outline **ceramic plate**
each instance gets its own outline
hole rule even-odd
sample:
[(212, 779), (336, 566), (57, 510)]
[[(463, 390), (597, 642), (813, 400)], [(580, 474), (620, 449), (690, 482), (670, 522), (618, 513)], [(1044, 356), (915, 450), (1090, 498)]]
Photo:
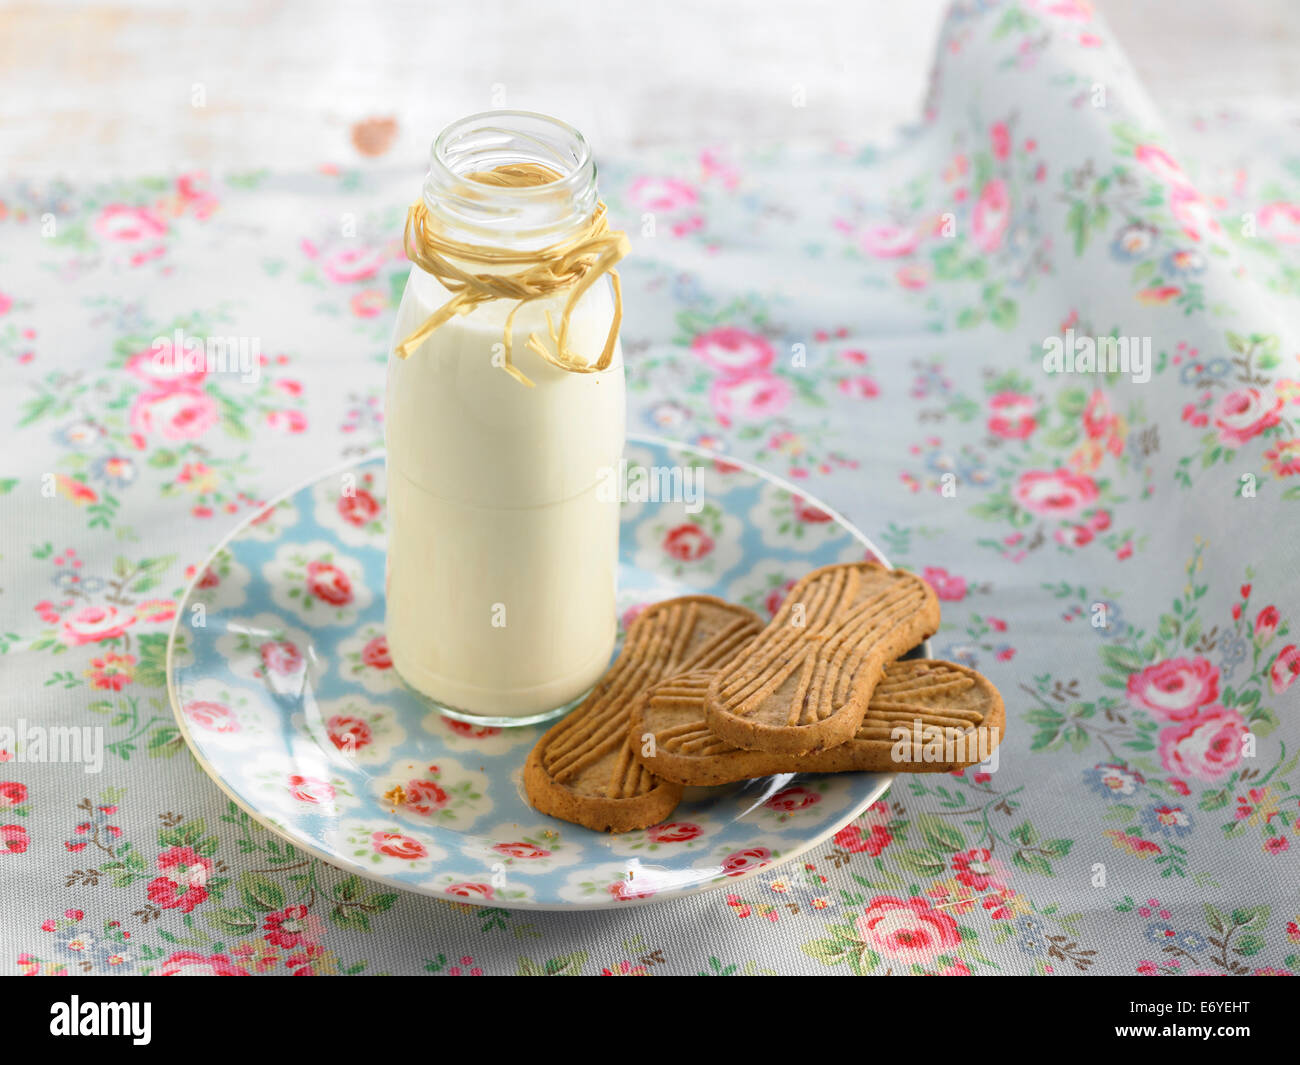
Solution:
[[(410, 891), (507, 908), (568, 909), (615, 907), (689, 894), (728, 884), (804, 852), (835, 833), (887, 790), (890, 776), (788, 774), (715, 789), (690, 789), (668, 823), (615, 837), (549, 818), (527, 805), (520, 782), (525, 756), (545, 726), (490, 728), (447, 719), (402, 686), (389, 663), (384, 634), (385, 472), (382, 454), (322, 474), (237, 528), (198, 571), (178, 612), (168, 651), (168, 692), (181, 730), (200, 764), (235, 802), (268, 828), (339, 868)], [(792, 581), (818, 565), (880, 556), (866, 538), (839, 516), (790, 485), (730, 459), (660, 440), (632, 437), (625, 453), (630, 465), (699, 468), (704, 505), (629, 501), (622, 508), (619, 606), (624, 620), (646, 603), (692, 592), (720, 596), (770, 616)], [(409, 799), (395, 814), (382, 796), (399, 784)]]

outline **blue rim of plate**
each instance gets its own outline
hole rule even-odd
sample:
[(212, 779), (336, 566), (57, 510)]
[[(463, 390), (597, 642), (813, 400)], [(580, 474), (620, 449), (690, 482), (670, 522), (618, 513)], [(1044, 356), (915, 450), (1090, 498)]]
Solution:
[[(265, 829), (336, 868), (380, 884), (448, 901), (510, 909), (549, 911), (598, 910), (648, 904), (691, 895), (742, 882), (774, 871), (834, 836), (885, 793), (895, 778), (886, 774), (787, 774), (714, 789), (690, 789), (667, 825), (686, 826), (668, 834), (680, 836), (688, 827), (698, 828), (701, 845), (716, 835), (712, 849), (714, 856), (684, 867), (680, 860), (667, 867), (658, 864), (675, 857), (698, 857), (708, 854), (706, 849), (693, 850), (697, 838), (682, 840), (653, 838), (653, 829), (613, 836), (552, 819), (534, 810), (523, 801), (519, 779), (525, 757), (534, 740), (527, 737), (540, 735), (545, 726), (493, 730), (503, 736), (513, 735), (522, 742), (507, 742), (505, 750), (493, 757), (471, 746), (454, 748), (456, 754), (482, 763), (478, 775), (471, 770), (462, 773), (462, 777), (489, 779), (485, 765), (490, 756), (503, 762), (492, 768), (504, 771), (509, 763), (508, 786), (498, 791), (497, 796), (513, 796), (522, 807), (522, 817), (496, 825), (487, 836), (478, 835), (511, 812), (510, 802), (502, 813), (488, 816), (486, 810), (472, 816), (465, 828), (474, 826), (474, 832), (462, 831), (461, 836), (467, 841), (486, 845), (494, 832), (508, 825), (518, 825), (531, 850), (546, 849), (525, 832), (541, 826), (545, 843), (553, 848), (539, 871), (513, 864), (534, 858), (496, 851), (469, 856), (470, 850), (441, 835), (429, 835), (429, 829), (394, 816), (365, 818), (359, 813), (349, 815), (358, 830), (345, 837), (354, 848), (353, 855), (340, 854), (337, 840), (333, 849), (303, 827), (304, 817), (292, 822), (279, 819), (268, 809), (266, 800), (256, 800), (230, 780), (226, 772), (211, 760), (212, 745), (204, 746), (195, 738), (183, 707), (178, 674), (178, 658), (179, 636), (198, 587), (215, 564), (254, 524), (301, 496), (309, 502), (311, 493), (330, 478), (373, 464), (384, 457), (382, 449), (320, 471), (270, 500), (258, 513), (235, 526), (207, 555), (184, 591), (168, 641), (166, 663), (168, 697), (179, 728), (197, 763), (231, 801)], [(759, 497), (772, 488), (820, 514), (815, 520), (843, 531), (857, 546), (856, 557), (872, 556), (888, 567), (889, 563), (872, 541), (843, 516), (792, 483), (732, 456), (651, 435), (627, 434), (627, 449), (659, 449), (684, 456), (724, 473), (742, 472), (752, 477)], [(727, 830), (752, 814), (775, 813), (778, 826), (786, 815), (781, 806), (819, 796), (811, 804), (814, 808), (822, 795), (837, 788), (852, 793), (841, 797), (841, 805), (805, 830), (785, 829), (786, 834), (795, 830), (800, 834), (787, 839), (780, 828), (750, 823), (750, 847), (734, 845), (748, 842), (741, 837), (727, 843)], [(410, 852), (408, 844), (397, 844), (404, 856), (390, 861), (391, 854), (367, 854), (371, 865), (359, 860), (366, 847), (359, 840), (376, 825), (383, 825), (425, 849), (429, 865), (426, 875), (417, 875), (425, 862), (421, 857), (408, 862), (404, 875), (396, 871)], [(366, 773), (357, 762), (348, 760), (340, 749), (332, 751), (300, 723), (296, 724), (279, 704), (265, 719), (278, 719), (282, 741), (312, 745), (302, 749), (309, 756), (331, 761), (337, 767), (341, 759), (354, 773)], [(260, 686), (232, 671), (227, 660), (226, 674), (237, 679), (219, 681), (245, 698), (255, 695), (276, 705), (287, 696), (274, 690), (265, 678)], [(568, 837), (562, 848), (598, 849), (593, 890), (573, 878), (585, 868), (594, 868), (586, 854), (551, 862), (562, 846), (546, 834), (549, 830), (558, 841)], [(502, 887), (498, 894), (492, 881), (481, 879), (489, 874), (477, 864), (502, 856), (491, 868), (508, 884), (513, 870), (515, 886), (549, 885), (551, 893), (545, 897)], [(409, 720), (409, 715), (396, 723), (410, 726), (420, 740), (427, 742), (440, 736), (439, 730), (457, 724), (446, 720), (432, 726)], [(724, 595), (718, 588), (688, 584), (679, 588), (667, 587), (658, 598), (694, 592)], [(730, 801), (737, 810), (730, 821), (710, 823), (707, 811)], [(279, 614), (288, 629), (319, 631), (308, 621), (280, 609)], [(327, 700), (334, 704), (350, 697), (355, 704), (373, 704), (371, 688), (363, 695), (345, 684), (343, 698)], [(265, 604), (223, 608), (226, 614), (233, 610), (265, 616), (271, 608)], [(293, 759), (299, 752), (295, 747), (260, 761), (271, 768), (277, 757)], [(388, 696), (417, 700), (396, 681)], [(441, 867), (453, 869), (440, 879), (452, 878), (450, 885), (429, 880)], [(907, 657), (931, 657), (928, 639)], [(602, 883), (615, 865), (632, 874)], [(459, 779), (454, 787), (472, 794), (476, 781)], [(455, 880), (457, 867), (475, 867), (468, 880)], [(735, 588), (736, 578), (744, 576), (736, 566), (723, 572)], [(560, 894), (553, 883), (567, 870), (571, 876), (559, 886), (570, 893)], [(834, 559), (818, 559), (801, 567), (795, 575)], [(627, 542), (620, 545), (620, 581), (623, 577)], [(371, 609), (378, 607), (382, 620), (383, 593), (374, 596)], [(379, 849), (378, 837), (386, 833), (376, 829), (370, 840), (375, 851)], [(335, 624), (345, 630), (339, 638), (345, 641), (353, 626), (343, 622)], [(208, 629), (195, 630), (186, 625), (187, 631), (202, 631), (206, 640), (217, 641)], [(380, 801), (378, 792), (367, 792), (373, 809)], [(779, 849), (753, 844), (762, 842), (786, 844)], [(242, 762), (237, 753), (227, 752), (222, 756)], [(322, 677), (339, 671), (327, 664)], [(707, 803), (703, 817), (697, 813), (701, 801)], [(467, 890), (474, 888), (492, 890), (488, 895)], [(520, 841), (507, 841), (509, 847), (524, 847)], [(664, 855), (654, 854), (660, 846), (670, 848)], [(312, 519), (319, 535), (329, 534)], [(427, 760), (422, 758), (409, 761), (408, 768)], [(629, 523), (625, 515), (623, 529), (625, 541)], [(257, 574), (258, 588), (265, 581), (262, 573)], [(270, 769), (272, 775), (284, 773), (281, 767)], [(800, 793), (794, 801), (783, 798), (792, 793)], [(338, 643), (330, 645), (337, 661)], [(670, 850), (674, 844), (685, 844), (685, 849)], [(192, 708), (197, 704), (192, 698), (183, 704)], [(746, 524), (742, 529), (746, 537), (751, 530)], [(339, 740), (326, 734), (338, 748)], [(802, 807), (789, 813), (792, 820)], [(723, 520), (736, 516), (723, 512)], [(440, 761), (455, 762), (439, 754)], [(304, 515), (294, 515), (294, 525)], [(733, 853), (719, 857), (729, 847)], [(633, 884), (640, 872), (641, 884)], [(620, 602), (626, 591), (620, 587)], [(690, 873), (689, 883), (681, 874)], [(621, 889), (620, 883), (634, 886)], [(782, 800), (773, 807), (773, 799)], [(196, 649), (201, 640), (195, 637)]]

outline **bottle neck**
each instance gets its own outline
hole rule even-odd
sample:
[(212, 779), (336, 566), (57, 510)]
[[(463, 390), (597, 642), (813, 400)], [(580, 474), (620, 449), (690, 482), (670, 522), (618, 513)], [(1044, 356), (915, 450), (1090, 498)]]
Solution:
[(496, 111), (470, 116), (447, 127), (435, 141), (422, 195), (432, 223), (450, 241), (516, 251), (531, 251), (558, 244), (584, 231), (597, 206), (596, 169), (588, 144), (578, 131), (548, 116), (520, 111)]

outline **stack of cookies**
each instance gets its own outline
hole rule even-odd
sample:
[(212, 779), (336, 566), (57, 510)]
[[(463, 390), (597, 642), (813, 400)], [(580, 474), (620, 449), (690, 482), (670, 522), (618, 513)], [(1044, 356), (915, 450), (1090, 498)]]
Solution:
[(982, 762), (999, 740), (1005, 724), (1004, 703), (994, 686), (979, 673), (954, 663), (900, 657), (938, 630), (940, 605), (930, 586), (912, 573), (865, 562), (822, 567), (797, 582), (768, 626), (749, 610), (710, 596), (691, 596), (660, 602), (642, 612), (630, 626), (620, 656), (582, 704), (543, 735), (528, 756), (523, 779), (530, 802), (541, 812), (597, 830), (622, 832), (657, 824), (672, 814), (686, 785), (717, 785), (780, 773), (872, 771), (943, 772)]

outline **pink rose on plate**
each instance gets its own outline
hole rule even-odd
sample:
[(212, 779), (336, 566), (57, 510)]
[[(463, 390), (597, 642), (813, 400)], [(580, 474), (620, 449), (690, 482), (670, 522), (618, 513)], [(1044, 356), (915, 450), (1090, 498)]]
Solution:
[(700, 334), (692, 340), (691, 351), (694, 356), (715, 370), (732, 377), (740, 377), (770, 368), (775, 358), (774, 350), (766, 338), (756, 333), (735, 326), (721, 326)]
[(149, 975), (156, 976), (248, 976), (247, 972), (233, 963), (228, 956), (220, 954), (204, 955), (191, 951), (181, 951), (170, 956)]
[(525, 860), (536, 860), (551, 856), (550, 851), (527, 842), (520, 841), (496, 843), (491, 850), (510, 858)]
[(1037, 405), (1031, 396), (1011, 391), (1004, 391), (994, 396), (990, 402), (990, 414), (987, 425), (989, 432), (1002, 439), (1022, 440), (1028, 438), (1037, 428), (1035, 413)]
[(192, 440), (200, 437), (219, 421), (219, 411), (216, 401), (200, 388), (185, 386), (159, 388), (140, 394), (133, 402), (129, 417), (132, 428), (142, 434), (156, 433), (165, 440), (172, 441)]
[(373, 743), (373, 734), (370, 725), (362, 719), (351, 715), (335, 715), (326, 722), (326, 729), (330, 740), (338, 750), (353, 753)]
[(372, 668), (382, 670), (391, 669), (392, 661), (387, 643), (386, 636), (381, 635), (373, 638), (364, 646), (360, 654), (363, 663)]
[(703, 830), (698, 825), (688, 822), (667, 822), (652, 827), (646, 830), (648, 837), (653, 841), (659, 843), (673, 843), (688, 842), (701, 836)]
[(1300, 649), (1295, 645), (1287, 645), (1278, 653), (1270, 667), (1269, 673), (1271, 686), (1274, 693), (1279, 695), (1288, 690), (1300, 674)]
[(461, 882), (448, 885), (443, 889), (446, 894), (463, 898), (489, 900), (495, 897), (493, 889), (489, 884), (468, 882)]
[(350, 603), (353, 597), (351, 582), (347, 575), (337, 566), (318, 560), (308, 563), (306, 574), (307, 588), (313, 596), (336, 607)]
[(933, 908), (926, 899), (917, 897), (906, 899), (888, 896), (877, 896), (870, 901), (863, 914), (856, 919), (855, 928), (860, 938), (870, 947), (885, 958), (908, 964), (928, 965), (940, 955), (956, 948), (961, 942), (961, 934), (953, 917), (942, 910)]
[(131, 243), (159, 238), (168, 230), (165, 220), (152, 210), (144, 207), (133, 207), (122, 204), (110, 204), (101, 209), (93, 224), (94, 231), (104, 239), (120, 242)]
[(714, 541), (704, 530), (694, 523), (685, 523), (668, 531), (662, 543), (662, 547), (668, 556), (679, 561), (688, 562), (698, 561), (708, 555), (714, 548)]
[(790, 578), (768, 592), (764, 600), (764, 606), (770, 616), (775, 616), (784, 601), (797, 582), (796, 578)]
[(773, 856), (770, 849), (763, 847), (753, 847), (734, 852), (723, 859), (721, 867), (726, 876), (738, 876), (769, 864)]
[(408, 783), (405, 789), (405, 808), (423, 816), (427, 816), (446, 806), (449, 800), (447, 793), (438, 783), (428, 780), (416, 780)]
[(1203, 708), (1193, 717), (1162, 730), (1159, 735), (1159, 752), (1164, 768), (1177, 775), (1212, 782), (1227, 775), (1237, 767), (1243, 757), (1242, 740), (1249, 731), (1237, 710), (1213, 704)]
[(287, 777), (287, 788), (291, 796), (297, 801), (313, 805), (327, 805), (333, 801), (336, 795), (335, 788), (328, 782), (314, 777), (292, 774)]
[(956, 602), (960, 601), (965, 597), (967, 590), (967, 583), (964, 578), (949, 573), (945, 568), (937, 567), (926, 567), (923, 571), (922, 577), (934, 590), (936, 595), (940, 600)]
[(719, 422), (724, 426), (729, 426), (736, 420), (744, 422), (762, 421), (775, 416), (787, 407), (793, 396), (792, 387), (782, 378), (768, 372), (758, 372), (742, 378), (723, 377), (714, 380), (709, 389), (709, 402)]
[(1011, 220), (1011, 203), (1006, 183), (1000, 179), (994, 179), (985, 185), (975, 206), (972, 221), (975, 245), (983, 252), (992, 253), (1001, 245)]
[(269, 673), (284, 676), (290, 676), (302, 671), (304, 660), (302, 653), (292, 641), (284, 641), (268, 641), (261, 644), (258, 649), (264, 666)]
[(1300, 204), (1281, 202), (1273, 202), (1262, 207), (1257, 214), (1257, 222), (1260, 233), (1267, 239), (1277, 242), (1289, 244), (1300, 244)]
[(920, 238), (915, 229), (887, 224), (864, 228), (859, 238), (859, 243), (863, 252), (876, 258), (896, 258), (913, 254), (920, 242)]
[(783, 789), (768, 799), (764, 804), (768, 809), (780, 812), (792, 812), (810, 807), (820, 802), (820, 795), (804, 787), (795, 785)]
[(691, 185), (679, 179), (670, 177), (656, 177), (643, 175), (633, 180), (629, 188), (628, 195), (632, 202), (646, 210), (672, 211), (692, 205), (697, 201), (697, 193)]
[(241, 727), (233, 711), (225, 704), (210, 700), (193, 700), (184, 704), (183, 711), (187, 720), (197, 727), (207, 731), (222, 734), (232, 734), (240, 731)]
[(831, 522), (832, 518), (829, 513), (802, 497), (794, 495), (791, 499), (792, 508), (797, 520), (805, 524), (823, 524)]
[(384, 261), (384, 254), (381, 249), (359, 246), (345, 246), (329, 253), (321, 262), (321, 268), (327, 278), (337, 283), (349, 283), (370, 278), (378, 272)]
[(1274, 394), (1266, 395), (1256, 388), (1246, 387), (1231, 391), (1222, 396), (1214, 408), (1213, 421), (1222, 443), (1230, 447), (1238, 447), (1281, 421), (1282, 398)]
[(416, 839), (403, 834), (378, 831), (372, 834), (372, 846), (377, 853), (404, 860), (414, 860), (425, 857), (428, 853), (426, 847)]
[(338, 505), (338, 512), (343, 519), (350, 524), (359, 527), (366, 525), (377, 517), (381, 509), (379, 504), (369, 492), (363, 489), (357, 489), (352, 494), (341, 496)]
[(1078, 515), (1100, 496), (1096, 484), (1088, 475), (1074, 473), (1063, 469), (1050, 471), (1027, 471), (1020, 476), (1011, 492), (1017, 503), (1032, 513), (1042, 516), (1066, 519)]
[(65, 642), (74, 645), (94, 643), (123, 635), (137, 620), (135, 615), (122, 612), (110, 605), (89, 605), (83, 607), (74, 614), (63, 621), (62, 629)]
[(1194, 716), (1200, 707), (1213, 702), (1218, 696), (1218, 670), (1206, 658), (1198, 657), (1193, 659), (1177, 658), (1154, 664), (1130, 675), (1127, 684), (1128, 698), (1134, 705), (1148, 710), (1165, 719), (1173, 721), (1189, 719)]

